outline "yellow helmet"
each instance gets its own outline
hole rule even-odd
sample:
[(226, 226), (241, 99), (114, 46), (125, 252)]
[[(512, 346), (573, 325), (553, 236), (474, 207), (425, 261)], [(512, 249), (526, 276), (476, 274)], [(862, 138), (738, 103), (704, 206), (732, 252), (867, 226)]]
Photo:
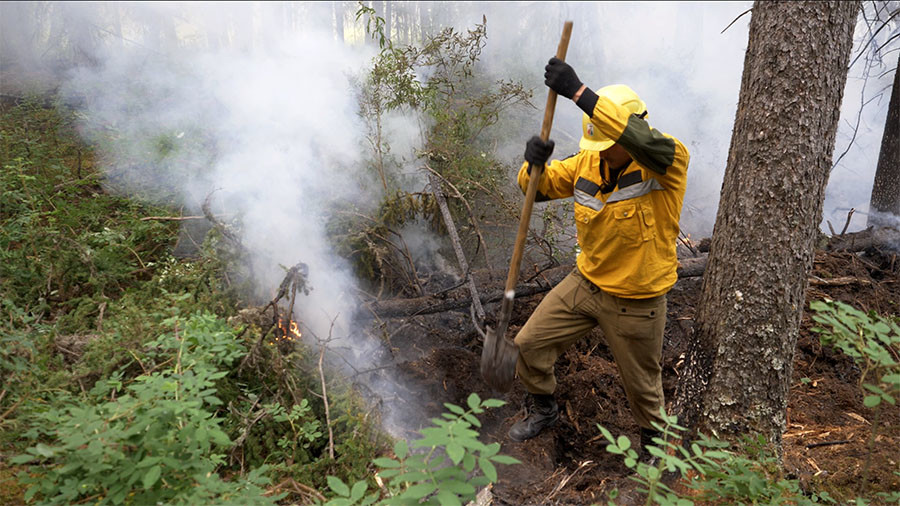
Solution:
[[(645, 119), (647, 111), (646, 105), (630, 87), (620, 84), (605, 86), (595, 93), (600, 97), (606, 97), (615, 103), (624, 107), (631, 113)], [(582, 150), (603, 151), (612, 147), (616, 141), (602, 134), (591, 121), (588, 115), (584, 113), (582, 121), (583, 136), (579, 145)]]

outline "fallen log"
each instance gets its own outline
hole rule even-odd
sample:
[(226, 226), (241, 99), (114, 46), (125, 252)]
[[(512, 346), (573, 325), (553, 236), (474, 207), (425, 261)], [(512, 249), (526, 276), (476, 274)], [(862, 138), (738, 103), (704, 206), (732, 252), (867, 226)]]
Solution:
[[(446, 311), (462, 309), (467, 307), (473, 302), (467, 287), (457, 289), (442, 296), (431, 295), (422, 297), (377, 301), (367, 304), (368, 309), (380, 317), (384, 318), (393, 317), (405, 317), (438, 313)], [(517, 284), (516, 293), (517, 297), (532, 295), (548, 291), (573, 270), (574, 266), (570, 264), (552, 268), (543, 272), (531, 282)], [(486, 290), (481, 290), (480, 300), (482, 304), (500, 301), (503, 297), (503, 286), (486, 293)]]
[[(437, 296), (431, 295), (422, 297), (376, 301), (367, 304), (368, 309), (378, 316), (383, 318), (406, 317), (438, 313), (446, 311), (463, 309), (471, 305), (472, 299), (467, 288), (458, 288), (450, 292)], [(574, 269), (574, 264), (567, 264), (549, 269), (543, 272), (532, 281), (517, 285), (516, 292), (517, 297), (533, 295), (549, 291)], [(678, 270), (679, 278), (701, 276), (708, 257), (704, 256), (682, 260)], [(500, 301), (503, 296), (503, 290), (501, 286), (491, 289), (482, 288), (480, 298), (482, 304)]]
[[(398, 317), (431, 314), (465, 308), (471, 304), (472, 298), (466, 295), (464, 290), (457, 289), (440, 297), (435, 296), (379, 301), (368, 304), (368, 308), (380, 317)], [(871, 247), (888, 248), (900, 248), (900, 231), (893, 229), (868, 229), (863, 231), (833, 237), (825, 251), (861, 251)], [(541, 281), (518, 284), (516, 291), (517, 297), (532, 295), (547, 292), (558, 283), (575, 267), (571, 263), (544, 271)], [(679, 279), (702, 276), (708, 261), (708, 253), (694, 258), (680, 259), (677, 271)], [(814, 276), (808, 279), (811, 285), (830, 286), (838, 286), (852, 284), (866, 284), (866, 281), (848, 277), (826, 280)], [(481, 304), (496, 302), (502, 299), (503, 291), (500, 287), (486, 294), (484, 288), (480, 297)]]
[(900, 250), (900, 230), (893, 228), (870, 228), (861, 231), (833, 236), (832, 236), (825, 248), (828, 251), (862, 251), (871, 248), (885, 249), (895, 251)]
[(702, 275), (705, 269), (708, 259), (708, 253), (705, 253), (700, 256), (693, 258), (681, 259), (677, 270), (678, 278), (697, 277)]

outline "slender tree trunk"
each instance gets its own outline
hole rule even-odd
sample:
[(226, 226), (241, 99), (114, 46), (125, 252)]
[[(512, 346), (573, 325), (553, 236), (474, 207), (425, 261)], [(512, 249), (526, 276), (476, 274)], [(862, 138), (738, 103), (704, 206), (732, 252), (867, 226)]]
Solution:
[(820, 221), (846, 77), (858, 2), (759, 2), (754, 4), (735, 124), (697, 317), (695, 333), (675, 398), (675, 410), (689, 426), (723, 435), (753, 432), (765, 434), (780, 449), (794, 353), (814, 251), (814, 240)]
[(391, 0), (385, 0), (384, 2), (385, 36), (388, 41), (393, 40), (392, 33), (392, 17), (393, 6)]
[(889, 226), (900, 227), (900, 58), (898, 58), (889, 105), (870, 202), (870, 212), (866, 225), (880, 227)]
[(344, 21), (343, 2), (333, 1), (332, 4), (332, 8), (334, 23), (335, 33), (336, 39), (342, 43), (345, 43), (344, 28)]

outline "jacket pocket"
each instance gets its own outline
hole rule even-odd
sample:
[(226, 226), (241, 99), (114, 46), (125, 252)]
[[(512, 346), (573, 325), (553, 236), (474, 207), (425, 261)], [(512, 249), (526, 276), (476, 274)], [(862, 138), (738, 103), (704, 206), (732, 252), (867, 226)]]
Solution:
[(594, 222), (599, 212), (577, 203), (574, 205), (574, 216), (576, 224), (577, 235), (578, 241), (582, 249), (589, 247), (593, 242), (597, 240), (598, 229), (598, 224)]
[(610, 209), (613, 215), (612, 232), (620, 239), (628, 243), (638, 243), (642, 241), (641, 222), (641, 218), (638, 214), (638, 207), (633, 203), (622, 205), (618, 205)]

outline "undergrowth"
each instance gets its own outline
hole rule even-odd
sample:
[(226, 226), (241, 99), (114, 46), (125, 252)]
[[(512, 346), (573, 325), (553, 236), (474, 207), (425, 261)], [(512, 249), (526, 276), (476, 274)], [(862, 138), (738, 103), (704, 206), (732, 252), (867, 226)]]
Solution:
[[(93, 148), (79, 141), (74, 128), (74, 113), (62, 107), (46, 107), (44, 100), (27, 100), (2, 110), (0, 233), (0, 466), (0, 503), (34, 502), (45, 504), (78, 502), (125, 503), (270, 502), (285, 492), (288, 500), (308, 500), (326, 486), (325, 474), (343, 477), (364, 475), (382, 442), (357, 393), (334, 379), (329, 389), (334, 451), (328, 451), (323, 400), (314, 394), (319, 381), (309, 364), (318, 357), (299, 344), (287, 350), (264, 349), (255, 356), (255, 366), (240, 367), (264, 330), (237, 317), (242, 287), (233, 285), (224, 274), (235, 265), (215, 233), (210, 233), (191, 259), (174, 258), (171, 253), (178, 237), (178, 222), (146, 218), (178, 212), (112, 194), (95, 165)], [(305, 483), (300, 493), (283, 484)]]

